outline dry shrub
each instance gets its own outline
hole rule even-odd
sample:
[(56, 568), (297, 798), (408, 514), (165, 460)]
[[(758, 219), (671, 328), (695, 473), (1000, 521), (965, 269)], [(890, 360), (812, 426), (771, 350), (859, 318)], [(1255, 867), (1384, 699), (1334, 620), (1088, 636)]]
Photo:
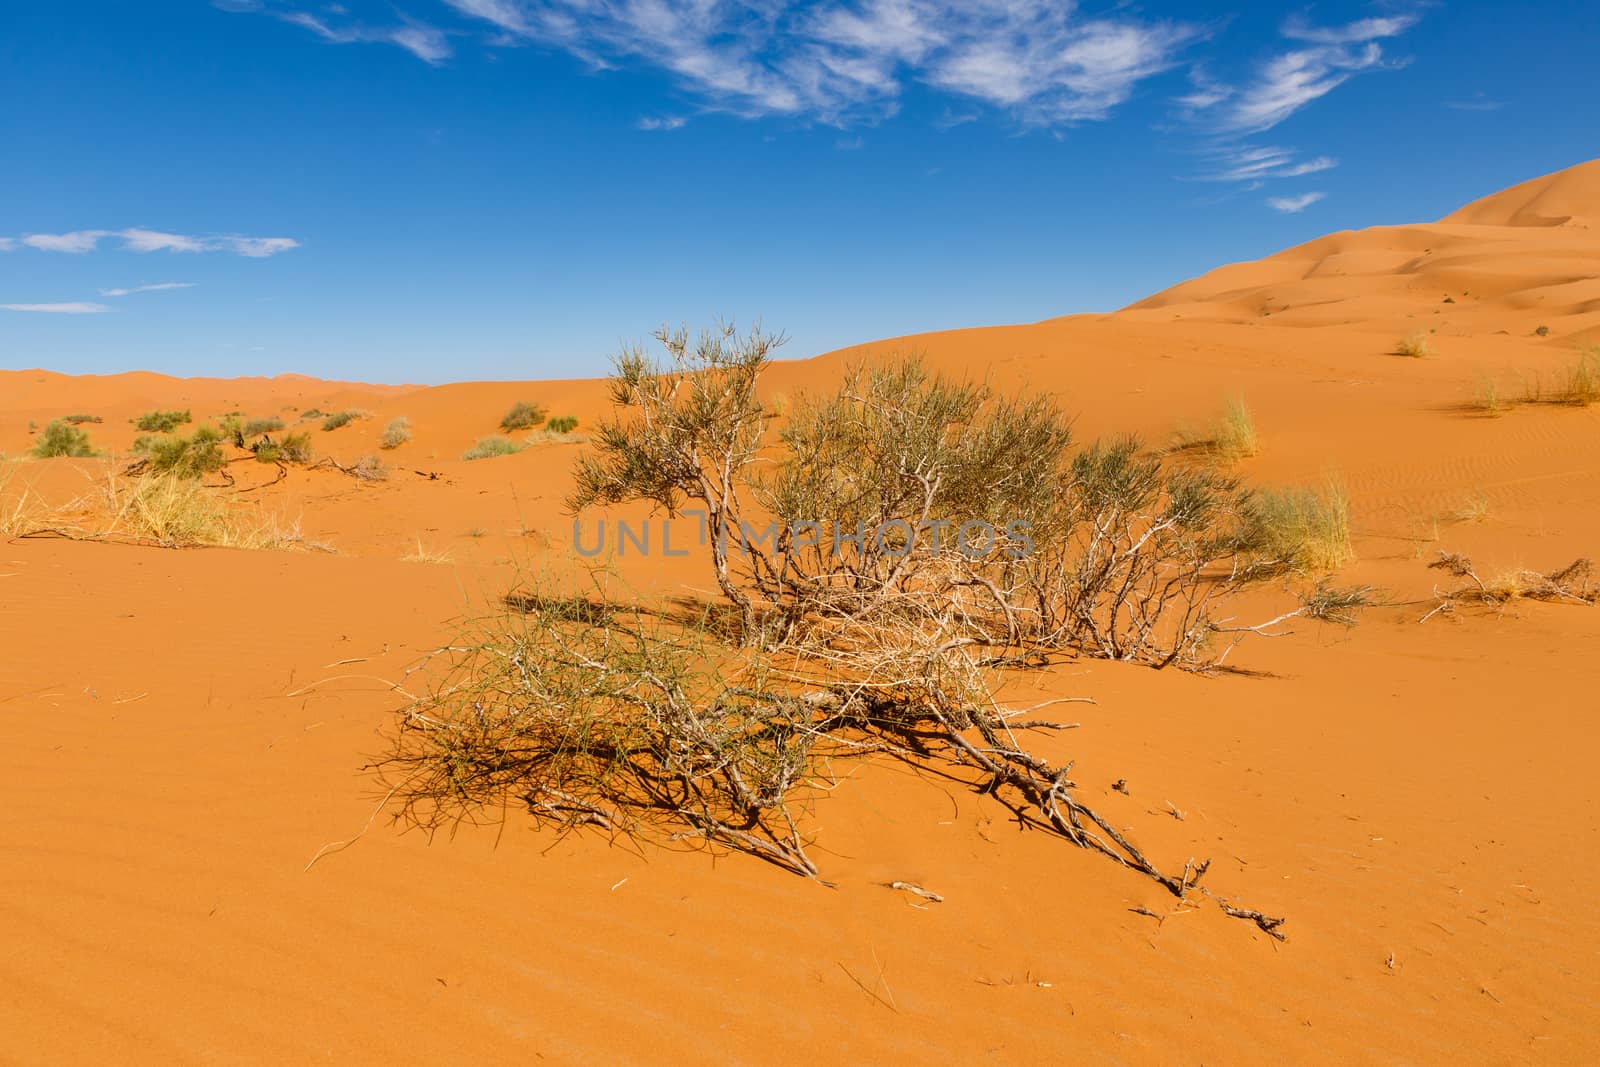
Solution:
[(1594, 567), (1588, 558), (1576, 559), (1565, 567), (1549, 572), (1515, 569), (1484, 578), (1478, 574), (1470, 558), (1463, 555), (1440, 551), (1439, 559), (1428, 565), (1465, 581), (1451, 589), (1434, 589), (1435, 604), (1420, 620), (1425, 621), (1437, 614), (1453, 612), (1459, 603), (1476, 603), (1502, 609), (1522, 599), (1542, 601), (1593, 604), (1600, 598), (1594, 582)]
[(1249, 408), (1242, 398), (1232, 397), (1226, 402), (1222, 414), (1211, 427), (1204, 429), (1187, 427), (1177, 432), (1171, 451), (1175, 453), (1198, 453), (1227, 462), (1234, 462), (1257, 455), (1260, 450), (1260, 443)]
[(545, 421), (547, 414), (545, 410), (536, 404), (525, 402), (517, 402), (500, 421), (501, 429), (507, 432), (534, 428)]
[(1420, 332), (1409, 335), (1397, 342), (1394, 354), (1411, 358), (1425, 358), (1434, 355), (1432, 347), (1426, 335)]
[(380, 444), (383, 449), (393, 449), (410, 441), (412, 436), (409, 419), (403, 416), (397, 416), (389, 421), (382, 434)]
[(356, 462), (350, 469), (350, 473), (359, 480), (366, 481), (378, 481), (387, 480), (390, 473), (389, 468), (380, 457), (372, 454), (367, 454), (359, 457)]
[(523, 450), (527, 445), (523, 443), (517, 443), (502, 435), (490, 435), (482, 438), (473, 446), (463, 453), (462, 459), (468, 461), (512, 455)]

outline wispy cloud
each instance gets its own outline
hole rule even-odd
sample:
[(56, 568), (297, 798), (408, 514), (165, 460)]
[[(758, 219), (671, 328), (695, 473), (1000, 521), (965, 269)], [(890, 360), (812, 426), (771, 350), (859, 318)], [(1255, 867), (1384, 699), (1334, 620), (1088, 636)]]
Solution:
[(1504, 106), (1503, 102), (1490, 99), (1482, 91), (1475, 93), (1470, 99), (1446, 101), (1444, 106), (1455, 110), (1476, 111), (1487, 111), (1498, 110)]
[(105, 297), (122, 297), (139, 293), (185, 289), (195, 287), (196, 283), (182, 282), (168, 282), (121, 288), (101, 289), (99, 294)]
[(221, 251), (252, 258), (265, 258), (299, 247), (299, 242), (291, 238), (280, 237), (262, 238), (237, 235), (219, 235), (197, 236), (169, 233), (139, 228), (121, 230), (84, 230), (58, 234), (28, 234), (18, 238), (0, 238), (0, 250), (8, 250), (17, 245), (41, 251), (80, 254), (95, 251), (103, 239), (120, 239), (124, 250), (140, 253), (163, 251), (194, 253)]
[(1282, 28), (1283, 37), (1311, 45), (1286, 51), (1266, 59), (1251, 82), (1219, 102), (1214, 121), (1222, 131), (1247, 134), (1259, 133), (1276, 126), (1307, 105), (1331, 92), (1358, 73), (1396, 65), (1385, 59), (1381, 40), (1401, 34), (1417, 22), (1416, 15), (1363, 19), (1339, 27), (1313, 28), (1300, 19), (1292, 20)]
[(1215, 163), (1212, 169), (1200, 175), (1201, 180), (1234, 182), (1297, 177), (1330, 170), (1336, 166), (1338, 161), (1328, 156), (1319, 156), (1306, 160), (1297, 160), (1294, 150), (1277, 147), (1228, 144), (1216, 148), (1213, 152)]
[[(833, 0), (820, 4), (781, 0), (612, 0), (442, 0), (469, 26), (492, 31), (492, 45), (530, 44), (559, 48), (600, 69), (628, 61), (659, 67), (711, 107), (751, 117), (781, 113), (841, 124), (892, 116), (905, 85), (915, 81), (1005, 110), (1030, 123), (1061, 124), (1102, 119), (1131, 96), (1140, 81), (1171, 68), (1200, 30), (1181, 23), (1143, 19), (1122, 12), (1096, 17), (1081, 16), (1073, 3), (1044, 0)], [(315, 13), (292, 0), (216, 0), (226, 10), (259, 12), (299, 25), (329, 42), (381, 41), (405, 47), (430, 64), (450, 56), (449, 34), (413, 20), (396, 29), (356, 21), (341, 8)]]
[(1266, 202), (1273, 209), (1282, 213), (1298, 213), (1310, 206), (1324, 199), (1326, 195), (1324, 192), (1309, 192), (1300, 195), (1268, 198)]
[(381, 24), (368, 23), (352, 18), (343, 3), (324, 4), (319, 15), (303, 9), (307, 6), (294, 0), (212, 0), (213, 6), (227, 12), (264, 14), (304, 28), (333, 43), (380, 43), (400, 47), (427, 63), (437, 65), (452, 55), (448, 34), (433, 26), (402, 15), (400, 21)]
[(666, 116), (662, 117), (646, 116), (637, 120), (636, 125), (638, 129), (646, 131), (654, 131), (675, 130), (683, 127), (687, 120), (680, 116)]
[(5, 237), (0, 237), (0, 252), (9, 252), (14, 250), (16, 246), (16, 242), (13, 238)]
[(86, 302), (72, 302), (68, 303), (0, 304), (0, 309), (16, 312), (23, 312), (76, 315), (109, 313), (115, 309), (103, 304)]

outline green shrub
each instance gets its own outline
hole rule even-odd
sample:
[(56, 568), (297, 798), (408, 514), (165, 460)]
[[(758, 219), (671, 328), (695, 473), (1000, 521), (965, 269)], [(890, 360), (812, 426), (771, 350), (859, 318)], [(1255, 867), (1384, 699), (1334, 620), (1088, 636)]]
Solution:
[(220, 469), (226, 461), (220, 445), (227, 438), (218, 427), (206, 425), (197, 428), (190, 437), (175, 436), (144, 436), (135, 441), (134, 450), (146, 455), (151, 471), (167, 472), (181, 478), (197, 478), (206, 473)]
[(181, 425), (191, 422), (192, 418), (190, 411), (186, 410), (154, 410), (145, 413), (132, 421), (136, 429), (148, 432), (169, 433)]
[(287, 435), (277, 442), (278, 458), (283, 462), (295, 464), (305, 464), (310, 462), (313, 456), (313, 451), (309, 433), (301, 432)]
[(539, 425), (545, 421), (547, 413), (537, 405), (526, 402), (517, 402), (501, 421), (501, 428), (508, 432), (532, 428)]
[(481, 439), (461, 456), (465, 460), (474, 460), (509, 455), (519, 452), (527, 446), (512, 441), (501, 435), (490, 435)]
[(347, 410), (327, 415), (322, 424), (322, 430), (327, 431), (337, 430), (364, 416), (365, 413), (358, 410)]
[(324, 417), (325, 413), (315, 407), (302, 412), (300, 416), (301, 420), (310, 420)]
[(1305, 570), (1338, 568), (1353, 557), (1350, 535), (1348, 498), (1342, 487), (1331, 482), (1322, 490), (1300, 487), (1261, 491), (1254, 494), (1245, 512), (1241, 536), (1244, 548), (1262, 561), (1288, 569)]
[(545, 427), (553, 433), (560, 434), (571, 433), (578, 425), (579, 420), (573, 416), (564, 416), (549, 419)]
[(390, 420), (383, 432), (380, 443), (383, 449), (394, 449), (411, 440), (411, 431), (409, 421), (405, 416), (399, 416)]
[(64, 416), (63, 421), (76, 425), (87, 423), (98, 424), (103, 422), (103, 418), (96, 415), (78, 414)]
[(94, 455), (87, 433), (77, 428), (66, 421), (58, 419), (48, 424), (42, 435), (35, 444), (33, 452), (40, 458), (63, 457), (88, 457)]
[(283, 419), (273, 416), (248, 420), (242, 424), (242, 434), (247, 437), (253, 437), (284, 429)]

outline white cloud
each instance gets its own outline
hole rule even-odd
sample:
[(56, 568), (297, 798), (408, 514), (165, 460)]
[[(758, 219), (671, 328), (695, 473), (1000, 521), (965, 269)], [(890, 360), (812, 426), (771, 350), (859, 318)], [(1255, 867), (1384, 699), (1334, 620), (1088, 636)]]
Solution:
[(749, 116), (772, 114), (810, 115), (834, 123), (892, 115), (905, 84), (918, 81), (1010, 111), (1030, 122), (1058, 123), (1102, 119), (1130, 96), (1139, 81), (1172, 67), (1179, 50), (1199, 35), (1194, 28), (1172, 23), (1138, 21), (1129, 16), (1082, 18), (1073, 4), (1046, 0), (859, 0), (810, 5), (778, 0), (721, 3), (705, 0), (445, 0), (459, 14), (493, 25), (501, 35), (498, 43), (531, 42), (559, 47), (600, 68), (630, 57), (663, 68), (715, 107)]
[(679, 116), (673, 116), (655, 117), (647, 116), (638, 119), (636, 125), (638, 129), (647, 131), (670, 130), (675, 130), (684, 126), (687, 120)]
[(1272, 197), (1267, 199), (1266, 203), (1273, 209), (1282, 213), (1298, 213), (1313, 204), (1325, 198), (1326, 194), (1322, 192), (1311, 192), (1287, 197)]
[(94, 230), (85, 230), (61, 234), (31, 234), (20, 237), (20, 243), (35, 250), (80, 254), (93, 251), (102, 238), (109, 235), (108, 231)]
[(1265, 179), (1297, 177), (1325, 171), (1337, 167), (1337, 161), (1331, 157), (1319, 156), (1303, 161), (1297, 160), (1293, 150), (1270, 146), (1258, 146), (1227, 144), (1219, 147), (1214, 153), (1216, 162), (1213, 168), (1200, 176), (1202, 180), (1221, 181), (1257, 181)]
[(106, 297), (122, 297), (138, 293), (184, 289), (195, 287), (196, 283), (180, 282), (170, 282), (142, 285), (124, 288), (102, 289), (99, 294)]
[(1302, 20), (1291, 20), (1282, 30), (1284, 37), (1313, 45), (1277, 54), (1262, 64), (1253, 82), (1203, 106), (1218, 108), (1213, 120), (1218, 130), (1238, 134), (1258, 133), (1278, 125), (1303, 107), (1324, 96), (1358, 73), (1396, 65), (1385, 61), (1380, 40), (1395, 36), (1414, 25), (1417, 18), (1409, 16), (1362, 19), (1342, 26), (1326, 28), (1311, 27)]
[[(334, 26), (324, 18), (304, 12), (268, 10), (273, 16), (312, 31), (332, 43), (387, 43), (403, 48), (427, 63), (436, 65), (451, 55), (448, 39), (444, 33), (429, 25), (408, 21), (401, 25), (390, 27), (376, 27), (357, 24)], [(334, 9), (333, 13), (343, 15), (342, 9)], [(263, 10), (258, 7), (249, 10)]]
[(65, 303), (15, 304), (0, 304), (0, 309), (17, 312), (27, 312), (76, 315), (81, 314), (99, 314), (114, 311), (111, 307), (102, 304), (85, 302)]
[(262, 238), (233, 235), (195, 236), (162, 232), (138, 228), (117, 231), (87, 230), (58, 234), (31, 234), (18, 238), (0, 238), (0, 250), (9, 250), (17, 244), (42, 251), (81, 254), (96, 250), (101, 239), (116, 238), (121, 240), (123, 250), (141, 253), (164, 251), (193, 253), (222, 251), (253, 258), (263, 258), (299, 247), (299, 241), (282, 237)]

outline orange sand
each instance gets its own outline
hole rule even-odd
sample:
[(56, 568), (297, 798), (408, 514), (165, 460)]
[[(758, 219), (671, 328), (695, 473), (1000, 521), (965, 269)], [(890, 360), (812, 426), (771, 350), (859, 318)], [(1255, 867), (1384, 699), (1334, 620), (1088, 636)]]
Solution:
[[(1209, 906), (1157, 921), (1129, 909), (1172, 910), (1155, 884), (1016, 822), (960, 784), (886, 760), (859, 765), (816, 812), (828, 890), (745, 857), (632, 850), (590, 838), (555, 843), (519, 819), (431, 843), (377, 821), (359, 842), (304, 869), (319, 847), (361, 831), (375, 802), (361, 769), (400, 698), (382, 682), (450, 635), (449, 621), (505, 587), (511, 563), (567, 558), (571, 526), (560, 510), (577, 444), (551, 444), (476, 464), (457, 457), (520, 398), (593, 423), (607, 401), (601, 382), (469, 383), (430, 388), (328, 383), (299, 378), (218, 380), (0, 372), (0, 452), (28, 448), (27, 424), (82, 410), (106, 419), (88, 428), (99, 448), (127, 449), (131, 416), (155, 406), (254, 416), (362, 407), (375, 417), (315, 438), (318, 451), (347, 461), (372, 450), (387, 418), (406, 414), (415, 429), (388, 482), (361, 485), (332, 471), (297, 471), (259, 496), (339, 554), (154, 549), (29, 538), (0, 545), (0, 1057), (20, 1062), (611, 1062), (980, 1059), (986, 1062), (1594, 1062), (1600, 1058), (1600, 819), (1596, 819), (1600, 610), (1538, 603), (1417, 623), (1440, 573), (1424, 566), (1437, 550), (1466, 551), (1487, 570), (1549, 569), (1600, 550), (1600, 410), (1532, 405), (1489, 419), (1464, 406), (1483, 377), (1519, 396), (1524, 378), (1557, 375), (1600, 329), (1600, 161), (1480, 200), (1436, 223), (1337, 233), (1255, 263), (1230, 265), (1115, 313), (897, 339), (868, 348), (920, 347), (937, 365), (1056, 392), (1079, 417), (1080, 436), (1133, 429), (1155, 437), (1215, 416), (1229, 394), (1248, 400), (1265, 448), (1240, 471), (1261, 484), (1340, 478), (1350, 493), (1359, 555), (1346, 578), (1381, 585), (1395, 598), (1351, 632), (1313, 626), (1241, 647), (1237, 662), (1265, 675), (1205, 678), (1079, 659), (1027, 685), (1099, 701), (1072, 709), (1082, 728), (1041, 743), (1076, 762), (1086, 800), (1119, 819), (1161, 864), (1212, 856), (1211, 886), (1289, 920), (1285, 945)], [(84, 492), (100, 464), (59, 460), (21, 465), (18, 475), (48, 499)], [(790, 395), (835, 373), (846, 352), (774, 368), (765, 388)], [(633, 567), (640, 584), (708, 586), (692, 566)], [(1425, 331), (1436, 354), (1420, 361), (1391, 354), (1399, 337)], [(946, 897), (934, 905), (881, 886), (909, 879)], [(1481, 522), (1458, 517), (1471, 499), (1488, 503)], [(450, 565), (402, 561), (419, 547)]]

